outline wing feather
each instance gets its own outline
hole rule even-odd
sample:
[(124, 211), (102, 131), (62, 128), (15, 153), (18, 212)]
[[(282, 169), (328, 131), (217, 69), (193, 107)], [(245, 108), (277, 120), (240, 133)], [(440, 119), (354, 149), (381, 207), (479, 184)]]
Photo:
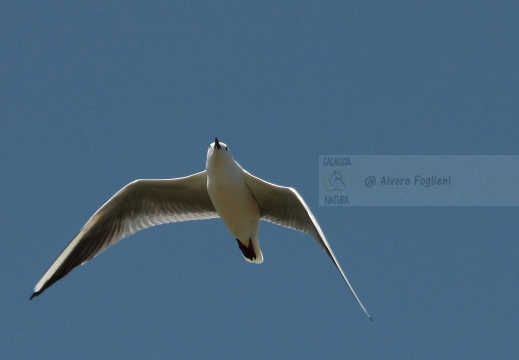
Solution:
[(138, 231), (149, 227), (166, 223), (193, 220), (216, 218), (218, 215), (207, 193), (207, 173), (203, 171), (183, 178), (159, 180), (143, 179), (134, 181), (122, 188), (99, 209), (92, 216), (50, 267), (35, 287), (31, 298), (40, 294), (47, 288), (70, 272), (73, 268), (85, 263), (118, 241)]
[(338, 262), (317, 221), (307, 205), (299, 193), (293, 188), (276, 185), (265, 181), (245, 171), (245, 179), (248, 187), (259, 205), (261, 219), (296, 230), (306, 233), (312, 236), (327, 253), (339, 271), (351, 292), (368, 317), (372, 320), (366, 309), (358, 297)]

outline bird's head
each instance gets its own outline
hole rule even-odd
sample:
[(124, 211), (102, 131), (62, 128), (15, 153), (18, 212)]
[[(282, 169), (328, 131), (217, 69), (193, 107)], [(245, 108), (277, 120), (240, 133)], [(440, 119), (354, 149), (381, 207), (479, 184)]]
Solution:
[(218, 164), (231, 164), (235, 163), (230, 150), (225, 143), (219, 142), (217, 138), (215, 138), (215, 141), (209, 145), (207, 156), (207, 167), (209, 167)]

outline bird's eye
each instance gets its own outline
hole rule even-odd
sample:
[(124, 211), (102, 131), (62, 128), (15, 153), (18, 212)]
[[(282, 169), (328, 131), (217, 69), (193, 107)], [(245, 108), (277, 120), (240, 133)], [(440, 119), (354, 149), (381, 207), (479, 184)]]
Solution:
[(227, 152), (228, 148), (226, 145), (226, 150)]

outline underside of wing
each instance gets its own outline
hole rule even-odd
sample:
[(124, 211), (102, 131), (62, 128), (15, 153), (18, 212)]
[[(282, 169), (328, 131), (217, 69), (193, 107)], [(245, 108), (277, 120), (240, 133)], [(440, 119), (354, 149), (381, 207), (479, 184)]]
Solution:
[(55, 261), (34, 288), (34, 292), (31, 298), (38, 295), (77, 266), (83, 264), (123, 238), (143, 229), (153, 226), (166, 223), (193, 220), (216, 218), (218, 215), (207, 193), (207, 179), (206, 172), (202, 171), (193, 175), (181, 178), (160, 180), (137, 180), (127, 185), (120, 190), (98, 210), (93, 215)]
[(283, 226), (306, 233), (314, 237), (323, 248), (327, 251), (327, 245), (326, 240), (319, 225), (307, 205), (297, 191), (293, 188), (276, 185), (263, 180), (249, 173), (246, 173), (246, 182), (260, 208), (260, 213), (261, 219)]
[(315, 238), (321, 247), (325, 250), (345, 281), (348, 287), (360, 306), (371, 320), (372, 319), (358, 297), (338, 262), (317, 221), (307, 205), (300, 195), (295, 189), (272, 184), (254, 176), (246, 171), (246, 183), (257, 202), (259, 206), (261, 219), (306, 233)]

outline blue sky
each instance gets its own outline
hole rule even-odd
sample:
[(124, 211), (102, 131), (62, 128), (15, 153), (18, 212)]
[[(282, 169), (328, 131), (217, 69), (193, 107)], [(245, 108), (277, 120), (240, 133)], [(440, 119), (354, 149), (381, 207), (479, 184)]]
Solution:
[[(166, 2), (66, 1), (4, 1), (0, 15), (0, 195), (2, 199), (0, 237), (0, 321), (2, 358), (147, 359), (180, 358), (326, 359), (517, 358), (519, 323), (517, 275), (519, 271), (518, 207), (318, 207), (318, 158), (325, 154), (410, 155), (518, 154), (519, 114), (519, 5), (510, 1), (367, 2), (361, 1)], [(217, 136), (232, 148), (235, 159), (249, 171), (269, 181), (297, 188), (313, 211), (352, 284), (375, 321), (366, 318), (324, 252), (306, 235), (263, 222), (259, 232), (265, 261), (260, 267), (246, 263), (221, 220), (179, 223), (152, 228), (122, 241), (84, 266), (78, 268), (34, 300), (27, 301), (35, 284), (92, 213), (120, 188), (136, 178), (168, 178), (188, 175), (204, 169), (207, 145)]]

